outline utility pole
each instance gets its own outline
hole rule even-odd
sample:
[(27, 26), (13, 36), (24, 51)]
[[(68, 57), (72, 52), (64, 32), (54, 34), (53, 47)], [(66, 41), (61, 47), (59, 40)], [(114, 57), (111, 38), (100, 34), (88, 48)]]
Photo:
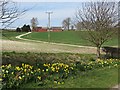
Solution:
[(48, 42), (50, 42), (50, 27), (51, 29), (50, 24), (50, 15), (54, 12), (46, 12), (48, 15)]

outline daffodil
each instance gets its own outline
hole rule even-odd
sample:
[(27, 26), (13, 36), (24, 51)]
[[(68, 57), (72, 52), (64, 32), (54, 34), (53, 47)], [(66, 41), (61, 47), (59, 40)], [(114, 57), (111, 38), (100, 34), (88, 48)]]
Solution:
[(48, 69), (45, 70), (48, 72)]
[(40, 68), (36, 69), (39, 71), (40, 71)]
[(61, 83), (64, 84), (64, 82)]
[(52, 66), (51, 68), (54, 73), (55, 69), (54, 66), (53, 68)]
[(73, 67), (70, 68), (73, 70)]
[(4, 77), (7, 75), (3, 74), (3, 78)]
[(11, 67), (11, 64), (10, 64), (6, 67), (9, 68)]
[(116, 67), (117, 65), (118, 64), (113, 65)]
[(0, 78), (0, 81), (2, 81), (2, 78)]
[(21, 76), (18, 77), (21, 81), (22, 77)]
[(60, 82), (57, 83), (60, 84)]
[(20, 67), (18, 65), (15, 69), (19, 71), (20, 71)]
[(36, 77), (40, 80), (41, 80), (41, 77), (40, 76)]
[(3, 68), (6, 66), (2, 65), (2, 69)]
[(24, 69), (24, 73), (25, 72), (28, 70)]
[(6, 73), (8, 73), (8, 70), (6, 70)]
[(34, 66), (30, 66), (30, 69), (34, 68), (32, 67)]
[(24, 63), (22, 63), (22, 67), (24, 67)]
[(12, 76), (14, 73), (15, 72), (11, 72)]
[(57, 84), (57, 81), (54, 81), (55, 84)]
[(23, 75), (22, 77), (24, 78), (26, 76)]
[(5, 70), (2, 69), (3, 74)]

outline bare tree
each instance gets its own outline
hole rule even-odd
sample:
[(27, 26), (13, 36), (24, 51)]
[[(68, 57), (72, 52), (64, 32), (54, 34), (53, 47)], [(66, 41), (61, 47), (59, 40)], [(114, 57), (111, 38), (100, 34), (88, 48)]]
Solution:
[(34, 16), (31, 20), (32, 31), (33, 30), (35, 30), (38, 24), (38, 22), (37, 18), (34, 18)]
[(83, 30), (85, 28), (82, 26), (82, 22), (78, 22), (73, 25), (75, 26), (77, 30)]
[(27, 11), (27, 9), (25, 10), (20, 10), (17, 5), (17, 2), (14, 2), (10, 0), (1, 0), (0, 3), (0, 22), (2, 25), (3, 26), (7, 27), (8, 26), (12, 23)]
[(87, 31), (88, 34), (87, 35), (85, 39), (89, 40), (92, 43), (97, 47), (97, 56), (99, 59), (100, 55), (100, 49), (103, 44), (110, 39), (113, 34), (114, 32), (115, 34), (115, 30), (113, 30), (113, 28), (117, 23), (118, 18), (117, 17), (117, 12), (116, 3), (114, 2), (109, 2), (103, 1), (101, 2), (91, 2), (83, 3), (82, 9), (78, 9), (78, 11), (76, 15), (77, 22), (80, 23), (78, 22), (82, 23), (82, 27), (84, 27)]
[(71, 22), (71, 18), (67, 17), (69, 18), (64, 19), (62, 23), (62, 25), (65, 30), (69, 30), (70, 28)]

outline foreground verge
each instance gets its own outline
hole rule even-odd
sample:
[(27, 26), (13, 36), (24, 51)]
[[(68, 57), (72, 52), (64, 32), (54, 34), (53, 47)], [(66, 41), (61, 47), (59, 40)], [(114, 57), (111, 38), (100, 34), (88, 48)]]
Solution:
[(9, 52), (5, 52), (2, 57), (3, 57), (3, 61), (5, 61), (1, 67), (2, 69), (2, 74), (3, 78), (1, 79), (0, 80), (3, 82), (4, 88), (108, 88), (112, 87), (117, 84), (118, 84), (118, 71), (119, 63), (120, 63), (119, 59), (99, 59), (91, 58), (90, 56), (94, 57), (93, 56), (95, 55), (85, 55), (65, 53), (58, 54), (50, 53), (18, 53), (14, 52), (10, 53)]

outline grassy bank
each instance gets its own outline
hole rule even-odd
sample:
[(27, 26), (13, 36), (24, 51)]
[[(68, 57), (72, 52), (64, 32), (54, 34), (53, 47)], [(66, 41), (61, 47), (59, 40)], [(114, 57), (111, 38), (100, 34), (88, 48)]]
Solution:
[(66, 79), (64, 84), (58, 84), (50, 82), (46, 85), (44, 87), (40, 86), (38, 86), (38, 83), (31, 82), (22, 86), (22, 88), (97, 88), (95, 89), (100, 88), (110, 88), (118, 84), (118, 68), (113, 67), (109, 68), (110, 67), (104, 67), (106, 68), (97, 69), (86, 72), (81, 72), (77, 73), (77, 76), (73, 76), (69, 77)]
[[(84, 39), (88, 34), (87, 31), (65, 31), (61, 32), (50, 32), (50, 40), (51, 42), (64, 43), (70, 44), (83, 45), (88, 46), (92, 46), (94, 45), (90, 42)], [(23, 36), (23, 38), (25, 38), (35, 40), (48, 41), (48, 32), (34, 32), (26, 36)], [(107, 42), (103, 45), (106, 45), (114, 46), (118, 45), (118, 37), (115, 33), (115, 35), (113, 35), (111, 39)]]
[(4, 86), (4, 88), (10, 88), (8, 87), (17, 88), (109, 88), (117, 84), (118, 82), (118, 71), (119, 63), (120, 63), (119, 59), (96, 59), (94, 54), (82, 54), (62, 53), (29, 53), (31, 52), (25, 53), (7, 52), (3, 52), (2, 58), (3, 64), (0, 68), (2, 68), (3, 79), (0, 78), (0, 80), (3, 80)]

